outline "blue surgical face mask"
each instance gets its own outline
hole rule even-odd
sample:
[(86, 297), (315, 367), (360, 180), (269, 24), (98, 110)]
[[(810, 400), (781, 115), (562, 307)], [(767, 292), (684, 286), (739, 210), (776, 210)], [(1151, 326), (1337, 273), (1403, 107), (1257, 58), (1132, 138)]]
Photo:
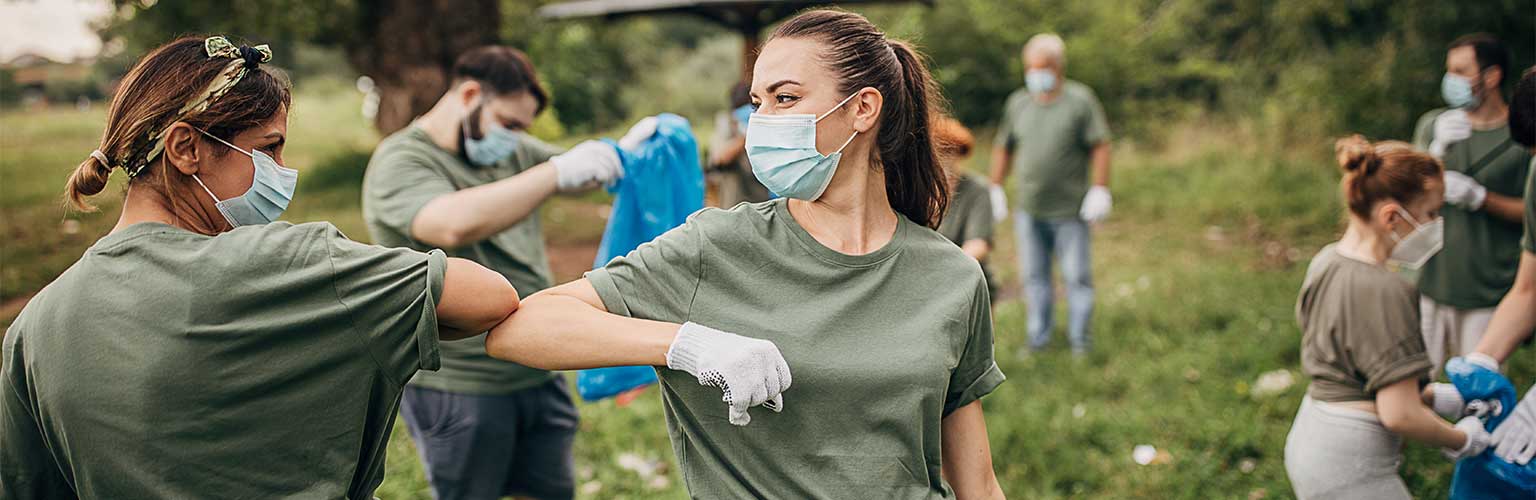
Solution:
[(820, 117), (810, 114), (792, 114), (780, 115), (754, 114), (749, 121), (745, 139), (746, 152), (755, 177), (774, 194), (782, 197), (813, 201), (820, 197), (834, 175), (843, 150), (857, 135), (857, 131), (836, 151), (830, 155), (822, 155), (816, 147), (816, 124), (853, 98), (855, 94), (849, 96)]
[(1443, 76), (1441, 90), (1443, 99), (1451, 108), (1476, 108), (1479, 104), (1479, 100), (1473, 90), (1471, 80), (1455, 74), (1448, 73)]
[(266, 224), (275, 221), (287, 209), (296, 189), (298, 172), (280, 165), (268, 155), (260, 151), (245, 151), (216, 136), (199, 129), (205, 135), (233, 149), (251, 157), (254, 165), (252, 186), (240, 196), (221, 201), (194, 173), (194, 179), (216, 203), (216, 207), (232, 227)]
[(1026, 86), (1030, 93), (1041, 94), (1047, 93), (1055, 89), (1057, 83), (1055, 72), (1045, 69), (1033, 69), (1026, 72)]
[[(481, 138), (475, 139), (470, 136), (468, 122), (469, 116), (463, 123), (464, 147), (466, 155), (471, 164), (482, 167), (492, 165), (514, 153), (519, 145), (520, 139), (519, 134), (503, 126), (494, 120), (484, 130)], [(479, 112), (470, 115), (478, 118), (483, 111), (483, 107)]]

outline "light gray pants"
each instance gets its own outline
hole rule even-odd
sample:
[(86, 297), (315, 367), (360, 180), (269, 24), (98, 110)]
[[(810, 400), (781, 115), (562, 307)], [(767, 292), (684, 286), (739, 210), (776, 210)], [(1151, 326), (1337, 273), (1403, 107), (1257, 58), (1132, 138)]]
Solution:
[(1474, 351), (1491, 321), (1495, 308), (1462, 309), (1447, 305), (1440, 304), (1427, 296), (1421, 296), (1420, 304), (1421, 322), (1421, 331), (1433, 369), (1432, 373), (1438, 375), (1448, 360)]
[(1287, 439), (1284, 460), (1289, 479), (1298, 500), (1348, 499), (1352, 500), (1405, 499), (1412, 498), (1397, 470), (1401, 462), (1401, 438), (1384, 427), (1376, 415), (1360, 410), (1314, 401), (1308, 396), (1303, 401)]

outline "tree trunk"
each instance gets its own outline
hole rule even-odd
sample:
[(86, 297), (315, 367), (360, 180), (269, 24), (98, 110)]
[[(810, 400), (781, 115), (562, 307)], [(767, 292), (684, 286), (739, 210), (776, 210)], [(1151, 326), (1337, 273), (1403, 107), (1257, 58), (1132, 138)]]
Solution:
[(347, 58), (355, 70), (374, 79), (380, 100), (375, 126), (382, 136), (404, 128), (416, 117), (430, 109), (448, 88), (453, 63), (462, 52), (475, 47), (498, 42), (501, 17), (498, 0), (367, 0), (360, 2), (358, 36), (346, 45)]

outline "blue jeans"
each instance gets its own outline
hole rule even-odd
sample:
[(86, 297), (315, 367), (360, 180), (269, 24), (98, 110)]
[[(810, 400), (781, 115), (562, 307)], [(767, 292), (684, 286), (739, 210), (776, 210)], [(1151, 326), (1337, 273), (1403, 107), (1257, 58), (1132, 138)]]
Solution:
[(1090, 231), (1087, 223), (1080, 219), (1040, 220), (1023, 211), (1017, 211), (1014, 218), (1019, 251), (1020, 267), (1023, 272), (1024, 292), (1027, 302), (1027, 326), (1030, 349), (1042, 349), (1049, 343), (1054, 324), (1054, 306), (1055, 298), (1051, 266), (1053, 254), (1060, 260), (1062, 278), (1066, 281), (1069, 317), (1069, 338), (1074, 352), (1089, 349), (1089, 325), (1093, 310), (1095, 297), (1090, 268)]

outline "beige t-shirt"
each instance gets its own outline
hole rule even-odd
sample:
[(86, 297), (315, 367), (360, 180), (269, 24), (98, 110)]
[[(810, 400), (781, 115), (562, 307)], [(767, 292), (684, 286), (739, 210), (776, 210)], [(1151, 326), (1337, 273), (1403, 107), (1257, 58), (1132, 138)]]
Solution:
[(1339, 253), (1334, 245), (1328, 245), (1315, 256), (1310, 265), (1298, 299), (1296, 314), (1303, 335), (1301, 352), (1303, 371), (1311, 380), (1307, 393), (1315, 400), (1327, 402), (1370, 401), (1381, 388), (1411, 377), (1419, 379), (1421, 384), (1428, 382), (1431, 366), (1420, 332), (1417, 293), (1411, 284), (1383, 266), (1352, 259)]

